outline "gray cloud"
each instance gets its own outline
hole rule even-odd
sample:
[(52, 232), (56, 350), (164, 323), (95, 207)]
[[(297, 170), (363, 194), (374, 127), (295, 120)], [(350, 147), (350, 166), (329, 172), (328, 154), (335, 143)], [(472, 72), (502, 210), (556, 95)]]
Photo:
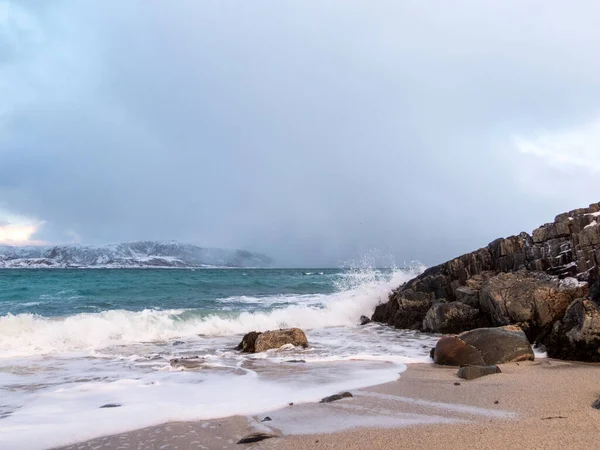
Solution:
[[(431, 9), (422, 2), (327, 2), (322, 4), (255, 2), (232, 5), (220, 2), (78, 2), (66, 0), (40, 10), (37, 2), (12, 4), (14, 21), (0, 20), (0, 29), (12, 36), (10, 46), (0, 47), (0, 97), (6, 100), (0, 108), (0, 205), (12, 212), (46, 222), (36, 238), (58, 243), (78, 236), (83, 242), (98, 243), (139, 239), (173, 239), (212, 246), (239, 247), (263, 251), (284, 262), (302, 264), (335, 264), (377, 248), (401, 262), (417, 259), (429, 264), (485, 244), (495, 237), (529, 230), (556, 213), (599, 200), (586, 189), (559, 196), (544, 195), (543, 185), (556, 168), (518, 150), (513, 136), (528, 139), (540, 130), (567, 130), (600, 116), (597, 49), (600, 43), (597, 1), (567, 5), (562, 2), (503, 2), (495, 6), (465, 0)], [(570, 169), (561, 175), (565, 186), (580, 173)]]

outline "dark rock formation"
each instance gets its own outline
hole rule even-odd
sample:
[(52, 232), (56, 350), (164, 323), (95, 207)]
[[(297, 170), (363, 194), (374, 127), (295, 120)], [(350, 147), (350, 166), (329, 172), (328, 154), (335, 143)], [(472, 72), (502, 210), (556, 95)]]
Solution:
[(458, 301), (447, 303), (438, 303), (433, 305), (426, 314), (423, 323), (423, 330), (441, 333), (458, 333), (473, 326), (478, 320), (480, 314), (479, 310)]
[(458, 370), (457, 375), (460, 379), (470, 380), (497, 373), (502, 373), (499, 367), (495, 365), (484, 366), (480, 365), (470, 365), (468, 366), (463, 366)]
[(345, 393), (337, 394), (323, 398), (319, 403), (329, 403), (340, 400), (344, 398), (351, 398), (354, 396), (349, 392), (343, 392)]
[(108, 404), (107, 404), (100, 406), (100, 409), (111, 408), (117, 408), (123, 406), (120, 404), (114, 403), (110, 403)]
[(371, 322), (372, 320), (367, 317), (363, 315), (362, 315), (359, 320), (361, 326), (365, 325)]
[(525, 330), (529, 339), (544, 344), (551, 333), (555, 336), (553, 343), (566, 326), (554, 331), (555, 322), (561, 320), (570, 304), (576, 299), (588, 296), (592, 303), (600, 306), (600, 203), (557, 216), (554, 222), (541, 226), (530, 235), (525, 233), (494, 241), (486, 247), (431, 268), (390, 293), (389, 301), (376, 307), (372, 320), (401, 328), (455, 333), (483, 326), (517, 324)]
[(272, 349), (280, 348), (284, 345), (289, 344), (296, 346), (308, 347), (308, 342), (305, 334), (300, 328), (292, 328), (262, 332), (251, 332), (245, 335), (236, 349), (249, 353), (257, 353)]
[(524, 332), (517, 327), (508, 326), (495, 328), (481, 328), (465, 332), (455, 336), (444, 336), (438, 341), (434, 353), (434, 360), (437, 364), (461, 366), (468, 365), (493, 365), (517, 361), (534, 360), (535, 356)]
[(547, 351), (549, 357), (571, 360), (581, 360), (595, 362), (600, 362), (600, 306), (591, 300), (579, 299), (570, 304), (562, 320), (555, 323), (551, 333), (546, 342)]
[(277, 435), (269, 433), (257, 432), (258, 433), (253, 433), (248, 435), (237, 441), (237, 444), (245, 444), (259, 442), (264, 440), (278, 437)]

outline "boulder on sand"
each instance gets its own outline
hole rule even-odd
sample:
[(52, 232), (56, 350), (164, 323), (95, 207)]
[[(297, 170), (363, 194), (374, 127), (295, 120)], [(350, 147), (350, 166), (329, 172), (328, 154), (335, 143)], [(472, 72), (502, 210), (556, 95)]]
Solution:
[(462, 333), (455, 336), (443, 336), (436, 345), (433, 357), (436, 364), (457, 366), (472, 365), (493, 365), (517, 361), (534, 360), (535, 356), (525, 334), (519, 327), (511, 326), (493, 328), (480, 328)]
[(296, 346), (308, 347), (308, 342), (305, 334), (300, 328), (285, 329), (262, 332), (251, 332), (246, 334), (236, 349), (248, 353), (257, 353), (265, 351), (269, 349), (276, 349), (288, 344)]

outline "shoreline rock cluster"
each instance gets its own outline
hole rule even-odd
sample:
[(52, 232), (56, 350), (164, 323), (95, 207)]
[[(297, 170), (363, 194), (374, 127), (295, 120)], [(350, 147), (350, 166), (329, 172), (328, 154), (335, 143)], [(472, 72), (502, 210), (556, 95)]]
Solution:
[(517, 325), (523, 330), (529, 342), (545, 346), (551, 358), (600, 362), (600, 202), (557, 216), (554, 221), (538, 228), (530, 235), (525, 233), (493, 241), (488, 246), (428, 269), (392, 292), (388, 301), (376, 307), (371, 320), (400, 328), (447, 334), (455, 334), (479, 328)]

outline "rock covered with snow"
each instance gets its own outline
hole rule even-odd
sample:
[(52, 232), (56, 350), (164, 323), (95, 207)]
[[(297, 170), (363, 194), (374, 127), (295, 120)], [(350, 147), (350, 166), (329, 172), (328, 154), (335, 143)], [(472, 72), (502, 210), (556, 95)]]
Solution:
[(93, 246), (73, 244), (48, 247), (24, 247), (0, 246), (0, 268), (83, 268), (87, 267), (102, 268), (158, 268), (227, 267), (268, 267), (274, 262), (267, 256), (242, 250), (230, 250), (214, 248), (205, 248), (189, 244), (174, 242), (141, 241), (102, 246)]

